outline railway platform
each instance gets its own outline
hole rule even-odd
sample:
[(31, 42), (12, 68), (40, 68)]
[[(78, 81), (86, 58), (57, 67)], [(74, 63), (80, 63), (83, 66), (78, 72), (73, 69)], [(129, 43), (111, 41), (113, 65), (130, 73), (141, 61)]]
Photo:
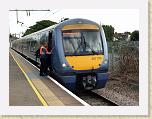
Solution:
[(9, 57), (9, 105), (12, 106), (90, 106), (70, 91), (64, 87), (55, 80), (49, 76), (47, 76), (43, 77), (39, 76), (39, 69), (13, 50), (11, 49), (10, 48)]

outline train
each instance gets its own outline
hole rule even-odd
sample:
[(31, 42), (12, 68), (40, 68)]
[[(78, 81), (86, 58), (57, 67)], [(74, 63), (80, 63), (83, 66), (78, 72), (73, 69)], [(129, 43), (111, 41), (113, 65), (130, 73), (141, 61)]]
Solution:
[(55, 79), (60, 83), (67, 88), (72, 91), (79, 90), (90, 90), (104, 88), (108, 79), (108, 67), (109, 63), (107, 43), (104, 31), (101, 25), (93, 21), (86, 19), (78, 18), (73, 19), (69, 19), (49, 27), (33, 33), (25, 36), (19, 39), (12, 42), (12, 49), (13, 49), (34, 61), (40, 64), (40, 59), (34, 54), (40, 47), (42, 43), (47, 42), (48, 44), (48, 50), (52, 52), (50, 56), (48, 66), (49, 64), (49, 70), (52, 75), (56, 77)]

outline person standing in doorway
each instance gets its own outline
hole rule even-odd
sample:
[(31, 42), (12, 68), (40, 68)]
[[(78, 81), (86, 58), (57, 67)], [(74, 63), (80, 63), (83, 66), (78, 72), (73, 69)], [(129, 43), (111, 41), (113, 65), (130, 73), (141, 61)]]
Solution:
[(47, 61), (47, 57), (49, 53), (47, 47), (48, 49), (48, 45), (45, 41), (44, 44), (43, 42), (40, 48), (40, 63), (41, 61), (40, 70), (40, 76), (47, 76), (48, 74), (47, 70), (48, 66)]

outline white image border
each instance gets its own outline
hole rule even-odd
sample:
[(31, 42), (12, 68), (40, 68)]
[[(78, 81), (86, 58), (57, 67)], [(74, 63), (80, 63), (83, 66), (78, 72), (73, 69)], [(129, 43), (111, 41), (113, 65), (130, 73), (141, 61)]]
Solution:
[[(1, 40), (0, 38), (1, 43), (6, 45), (1, 45), (2, 52), (1, 53), (2, 59), (0, 62), (1, 81), (0, 86), (0, 114), (3, 115), (148, 115), (148, 1), (146, 0), (110, 0), (92, 0), (94, 1), (80, 0), (75, 1), (67, 0), (63, 1), (59, 0), (54, 0), (56, 1), (50, 0), (41, 1), (35, 0), (23, 0), (25, 1), (16, 0), (8, 1), (10, 0), (5, 0), (3, 4), (1, 3), (0, 7), (1, 18), (0, 28)], [(82, 9), (80, 8), (89, 9), (139, 9), (140, 16), (139, 19), (139, 29), (140, 38), (139, 47), (139, 83), (139, 106), (88, 106), (84, 107), (80, 106), (68, 106), (64, 107), (56, 106), (49, 107), (35, 106), (9, 106), (9, 47), (8, 49), (9, 43), (8, 37), (9, 31), (8, 10), (11, 9), (17, 9), (15, 8), (22, 9), (28, 9), (33, 8), (37, 9), (42, 8), (51, 8), (49, 9), (58, 8), (65, 9), (69, 8)]]

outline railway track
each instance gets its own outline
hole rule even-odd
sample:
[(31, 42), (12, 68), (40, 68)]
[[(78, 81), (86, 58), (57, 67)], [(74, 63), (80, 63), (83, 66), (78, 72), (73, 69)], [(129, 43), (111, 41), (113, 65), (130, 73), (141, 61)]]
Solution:
[[(110, 100), (92, 91), (80, 91), (74, 94), (76, 94), (76, 95), (87, 103), (92, 106), (117, 106), (119, 105)], [(32, 60), (28, 58), (22, 54), (18, 52), (15, 50), (16, 52), (25, 58), (38, 68), (41, 68), (36, 64), (38, 63), (36, 63)]]
[(92, 106), (117, 106), (119, 105), (114, 102), (96, 93), (92, 91), (81, 91), (80, 93), (80, 91), (76, 93), (76, 95), (87, 103)]

